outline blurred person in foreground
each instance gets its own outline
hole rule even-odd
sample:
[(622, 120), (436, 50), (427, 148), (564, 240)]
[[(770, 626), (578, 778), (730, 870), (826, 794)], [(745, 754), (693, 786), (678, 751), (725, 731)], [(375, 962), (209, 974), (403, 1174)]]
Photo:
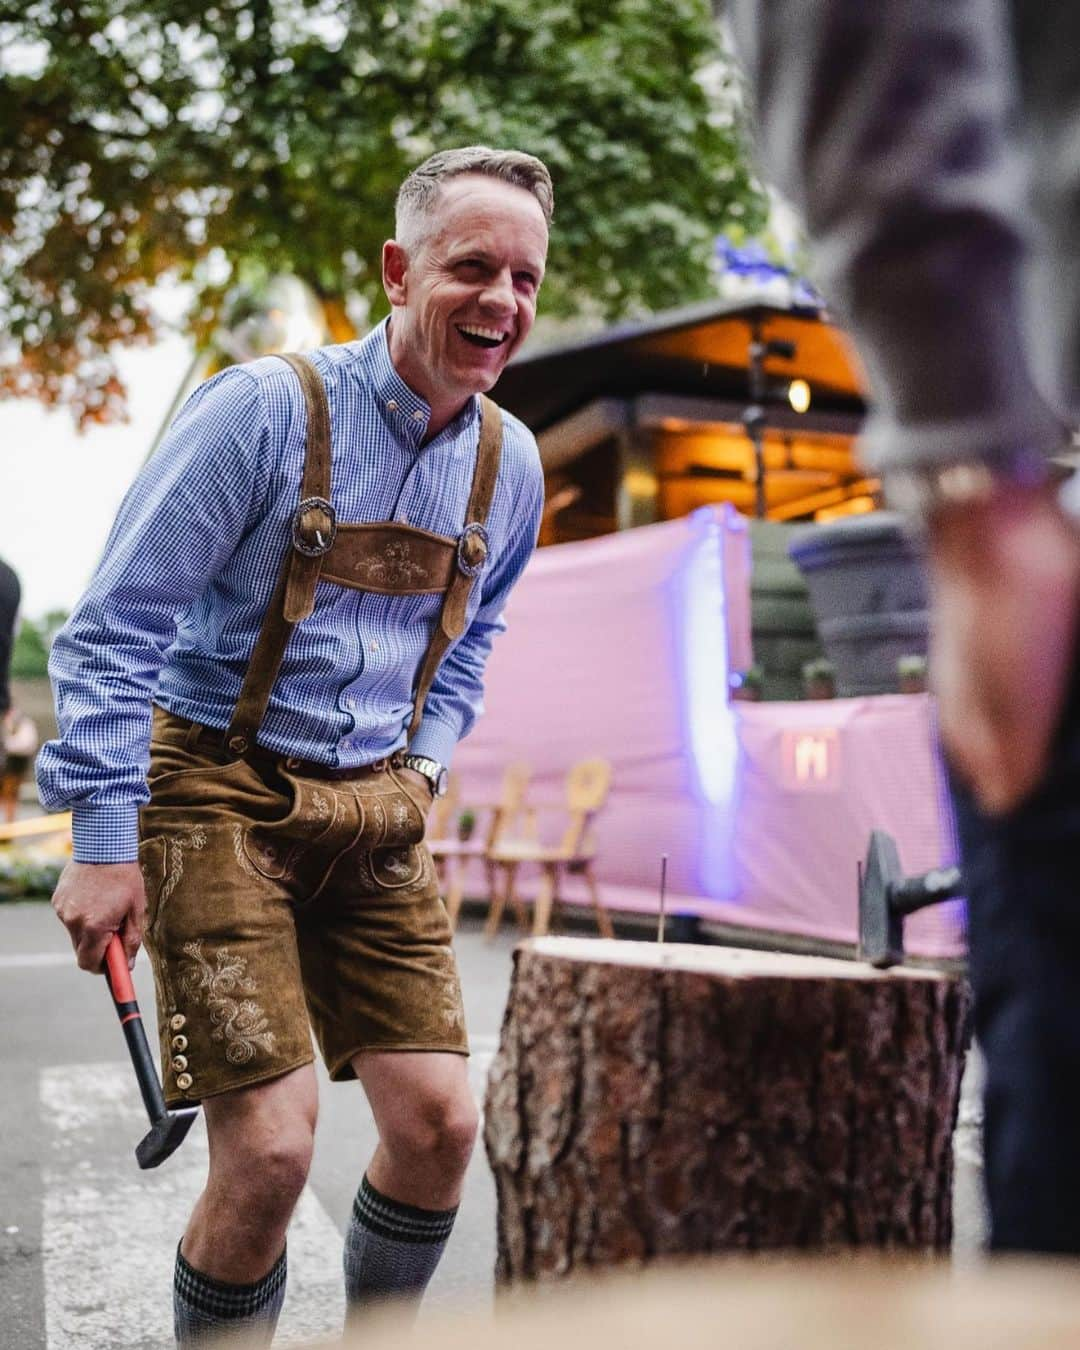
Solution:
[(10, 672), (14, 644), (16, 624), (21, 598), (21, 588), (16, 571), (0, 558), (0, 715), (6, 714), (11, 707)]
[(84, 970), (99, 971), (112, 934), (118, 933), (132, 962), (144, 932), (155, 975), (165, 1092), (170, 1107), (204, 1104), (211, 1171), (176, 1254), (173, 1313), (178, 1342), (186, 1345), (228, 1327), (269, 1344), (285, 1292), (285, 1231), (308, 1174), (318, 1105), (311, 1030), (333, 1080), (360, 1079), (380, 1138), (355, 1198), (343, 1258), (350, 1310), (393, 1297), (418, 1302), (449, 1238), (478, 1122), (466, 1070), (467, 1038), (449, 925), (423, 836), (429, 804), (443, 790), (452, 750), (480, 712), (484, 666), (510, 590), (534, 548), (544, 494), (536, 441), (522, 424), (482, 397), (530, 332), (545, 266), (553, 187), (545, 165), (528, 154), (471, 147), (435, 155), (407, 177), (398, 194), (394, 239), (383, 245), (383, 280), (392, 315), (363, 340), (315, 350), (296, 366), (273, 356), (225, 371), (196, 390), (126, 497), (89, 590), (54, 643), (51, 661), (61, 733), (38, 760), (43, 800), (73, 809), (74, 856), (53, 898)]
[(21, 588), (17, 573), (0, 558), (0, 820), (10, 823), (16, 818), (19, 792), (37, 746), (37, 729), (33, 721), (11, 703), (10, 672), (21, 593)]
[(1080, 548), (1070, 508), (1076, 487), (1058, 491), (1046, 457), (1064, 446), (1080, 393), (1080, 10), (1062, 2), (805, 0), (797, 5), (735, 0), (730, 9), (737, 46), (750, 75), (763, 170), (803, 212), (818, 263), (820, 285), (850, 327), (869, 376), (875, 408), (863, 443), (869, 467), (883, 475), (887, 498), (925, 527), (932, 578), (932, 679), (953, 782), (969, 908), (969, 964), (976, 997), (976, 1032), (987, 1058), (985, 1157), (994, 1249), (1080, 1253), (1080, 895), (1080, 690), (1075, 661)]

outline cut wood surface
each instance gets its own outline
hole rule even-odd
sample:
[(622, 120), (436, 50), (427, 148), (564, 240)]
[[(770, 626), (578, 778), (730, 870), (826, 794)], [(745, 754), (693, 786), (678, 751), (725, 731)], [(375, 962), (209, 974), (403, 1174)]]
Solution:
[(500, 1046), (489, 1077), (484, 1136), (499, 1198), (497, 1276), (502, 1283), (553, 1278), (575, 1271), (688, 1253), (786, 1248), (878, 1247), (933, 1251), (947, 1248), (951, 1235), (952, 1139), (966, 1039), (969, 998), (965, 984), (935, 971), (880, 971), (854, 962), (721, 948), (546, 937), (519, 946)]
[(406, 1350), (413, 1346), (446, 1350), (652, 1350), (669, 1346), (684, 1350), (1060, 1350), (1080, 1344), (1080, 1286), (1075, 1262), (995, 1261), (985, 1267), (957, 1271), (943, 1261), (856, 1258), (791, 1260), (763, 1256), (692, 1262), (675, 1270), (656, 1269), (546, 1289), (542, 1298), (534, 1290), (500, 1302), (498, 1316), (426, 1313), (414, 1327), (391, 1314), (376, 1314), (343, 1343), (353, 1350)]

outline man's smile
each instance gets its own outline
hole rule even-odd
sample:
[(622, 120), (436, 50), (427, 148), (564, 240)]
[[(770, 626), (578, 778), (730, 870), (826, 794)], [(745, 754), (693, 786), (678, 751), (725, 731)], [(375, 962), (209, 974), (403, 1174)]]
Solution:
[(481, 325), (470, 324), (455, 325), (457, 332), (473, 345), (486, 349), (493, 349), (502, 345), (509, 337), (508, 333)]

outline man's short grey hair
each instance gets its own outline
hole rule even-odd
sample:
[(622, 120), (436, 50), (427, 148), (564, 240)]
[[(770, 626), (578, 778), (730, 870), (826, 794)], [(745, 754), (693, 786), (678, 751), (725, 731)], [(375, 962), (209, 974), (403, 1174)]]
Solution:
[(432, 209), (438, 198), (442, 184), (455, 177), (473, 174), (488, 176), (517, 186), (529, 192), (539, 203), (546, 223), (550, 224), (554, 205), (552, 181), (548, 169), (540, 159), (521, 151), (492, 149), (485, 146), (470, 146), (435, 153), (410, 173), (399, 188), (395, 210), (395, 238), (406, 248), (417, 247), (427, 235)]

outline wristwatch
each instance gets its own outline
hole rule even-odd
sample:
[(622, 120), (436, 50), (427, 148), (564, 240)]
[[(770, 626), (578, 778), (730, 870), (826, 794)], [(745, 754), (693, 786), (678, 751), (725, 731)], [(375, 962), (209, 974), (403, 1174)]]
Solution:
[(886, 470), (883, 475), (887, 503), (921, 526), (927, 525), (937, 512), (951, 508), (976, 506), (988, 502), (1001, 491), (1039, 488), (1050, 478), (1050, 467), (1045, 456), (1035, 451), (1023, 450), (1007, 456), (983, 460), (964, 460), (938, 464), (926, 464)]
[(440, 797), (446, 794), (448, 782), (448, 770), (438, 762), (428, 757), (406, 753), (402, 755), (400, 761), (402, 765), (419, 773), (426, 778), (430, 787), (433, 797)]

